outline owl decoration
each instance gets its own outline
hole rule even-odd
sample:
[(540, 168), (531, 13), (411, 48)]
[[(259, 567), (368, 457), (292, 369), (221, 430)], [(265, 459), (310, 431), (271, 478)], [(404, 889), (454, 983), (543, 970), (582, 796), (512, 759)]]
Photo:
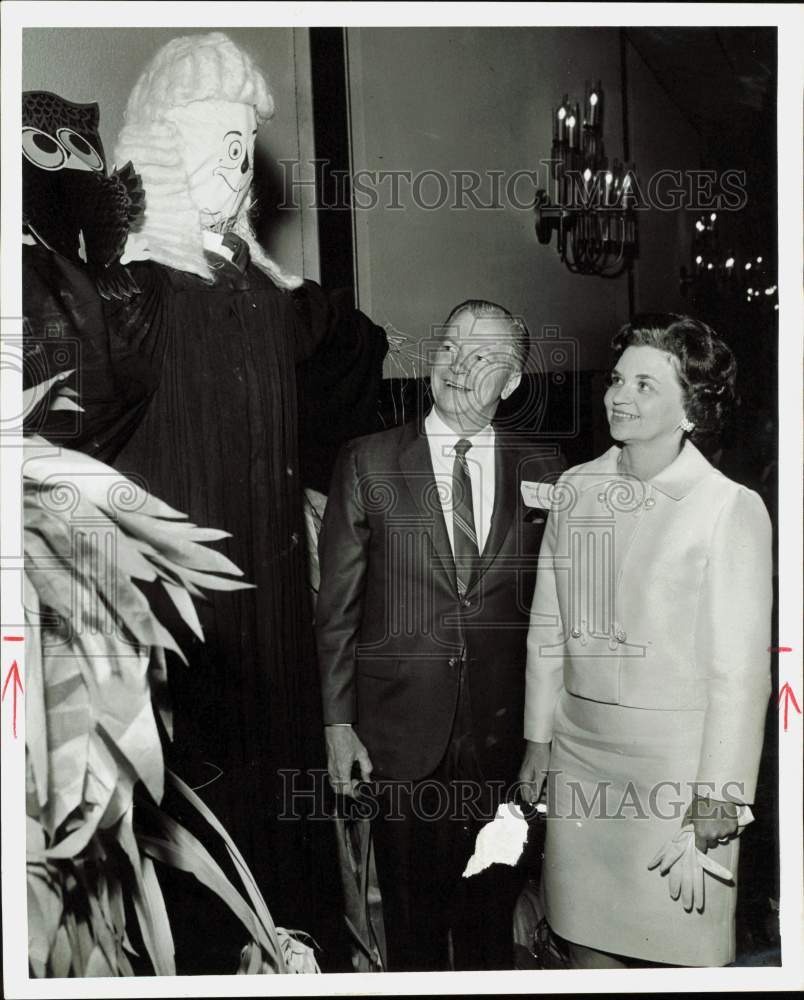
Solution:
[(108, 175), (103, 148), (98, 129), (99, 111), (97, 104), (77, 104), (49, 92), (31, 91), (22, 94), (23, 229), (40, 244), (74, 262), (86, 265), (93, 275), (102, 294), (114, 297), (125, 292), (126, 272), (118, 264), (131, 228), (144, 212), (144, 193), (138, 176), (130, 162)]

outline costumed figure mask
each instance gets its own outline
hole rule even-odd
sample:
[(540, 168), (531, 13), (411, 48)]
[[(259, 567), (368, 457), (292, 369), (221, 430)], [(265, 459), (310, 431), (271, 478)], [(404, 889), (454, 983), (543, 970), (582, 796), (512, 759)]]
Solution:
[(199, 209), (202, 226), (212, 230), (225, 230), (236, 217), (251, 187), (257, 124), (254, 109), (248, 105), (224, 101), (192, 102), (172, 110), (166, 117), (176, 126), (181, 138), (188, 170), (189, 194)]
[(274, 114), (274, 102), (264, 77), (249, 57), (221, 32), (175, 38), (158, 51), (137, 82), (126, 105), (125, 120), (115, 151), (119, 160), (130, 159), (142, 179), (147, 198), (142, 224), (131, 233), (122, 262), (148, 258), (212, 281), (213, 274), (205, 252), (205, 233), (234, 233), (247, 244), (252, 261), (282, 287), (298, 287), (302, 280), (285, 274), (260, 248), (249, 219), (256, 133), (258, 126)]
[(143, 192), (130, 162), (107, 176), (104, 152), (98, 128), (99, 114), (98, 104), (77, 104), (50, 92), (30, 91), (22, 94), (22, 203), (23, 225), (28, 235), (47, 248), (76, 263), (87, 265), (98, 280), (110, 280), (110, 268), (122, 254), (130, 227), (143, 212)]

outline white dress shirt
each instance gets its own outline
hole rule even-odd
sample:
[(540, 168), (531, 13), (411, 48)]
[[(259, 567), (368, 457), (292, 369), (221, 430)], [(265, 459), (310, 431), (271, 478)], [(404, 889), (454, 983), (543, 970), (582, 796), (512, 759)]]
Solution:
[(472, 446), (466, 456), (472, 489), (474, 519), (480, 554), (483, 550), (490, 528), (495, 492), (495, 463), (494, 459), (495, 431), (490, 424), (474, 435), (455, 433), (441, 418), (434, 407), (425, 419), (424, 428), (428, 442), (435, 479), (451, 546), (454, 552), (452, 501), (453, 469), (457, 442), (462, 439), (470, 440)]

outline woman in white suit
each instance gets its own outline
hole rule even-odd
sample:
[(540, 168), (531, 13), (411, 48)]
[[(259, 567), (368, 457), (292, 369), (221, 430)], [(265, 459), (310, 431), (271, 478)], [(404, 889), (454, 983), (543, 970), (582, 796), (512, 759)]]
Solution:
[(601, 457), (565, 472), (555, 489), (543, 543), (529, 632), (525, 721), (526, 753), (520, 775), (525, 801), (538, 800), (547, 776), (548, 821), (543, 880), (545, 911), (552, 929), (569, 943), (575, 967), (617, 967), (635, 959), (650, 963), (697, 966), (723, 965), (735, 960), (734, 921), (739, 829), (750, 820), (770, 689), (769, 652), (772, 593), (771, 524), (759, 495), (722, 476), (692, 443), (697, 434), (717, 430), (734, 398), (736, 366), (732, 353), (710, 328), (692, 318), (668, 314), (638, 317), (619, 332), (612, 345), (618, 356), (604, 400), (614, 445)]

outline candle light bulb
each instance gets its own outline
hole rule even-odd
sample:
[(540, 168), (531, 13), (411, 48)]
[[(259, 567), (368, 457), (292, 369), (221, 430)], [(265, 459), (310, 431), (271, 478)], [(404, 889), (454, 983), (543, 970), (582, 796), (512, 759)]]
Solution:
[(709, 262), (707, 265), (707, 270), (712, 270), (714, 266), (712, 262)]
[(703, 259), (701, 255), (697, 255), (695, 259), (695, 263), (700, 265), (701, 264)]
[(605, 188), (604, 201), (607, 206), (610, 204), (611, 187), (613, 179), (613, 174), (610, 170), (605, 173)]
[(730, 269), (734, 267), (735, 262), (733, 257), (729, 257), (725, 262), (725, 267)]
[(717, 214), (714, 212), (712, 212), (710, 216), (710, 221), (714, 222), (715, 220), (716, 222)]
[(762, 256), (758, 256), (756, 259), (757, 264), (758, 263), (762, 263), (763, 261), (763, 260)]
[(704, 224), (700, 219), (696, 221), (695, 225), (696, 229), (698, 232), (702, 232), (705, 228)]
[(560, 143), (565, 142), (565, 121), (567, 114), (566, 107), (563, 105), (558, 109), (556, 122), (557, 126), (556, 133), (556, 141)]
[(588, 124), (590, 128), (596, 128), (598, 124), (598, 108), (599, 98), (597, 93), (593, 90), (589, 95), (588, 104)]
[(570, 148), (575, 149), (577, 146), (577, 132), (576, 127), (577, 123), (577, 119), (574, 113), (572, 113), (566, 118), (567, 131), (567, 135)]
[(752, 266), (751, 262), (749, 262), (745, 264), (745, 270), (749, 270), (753, 267)]

